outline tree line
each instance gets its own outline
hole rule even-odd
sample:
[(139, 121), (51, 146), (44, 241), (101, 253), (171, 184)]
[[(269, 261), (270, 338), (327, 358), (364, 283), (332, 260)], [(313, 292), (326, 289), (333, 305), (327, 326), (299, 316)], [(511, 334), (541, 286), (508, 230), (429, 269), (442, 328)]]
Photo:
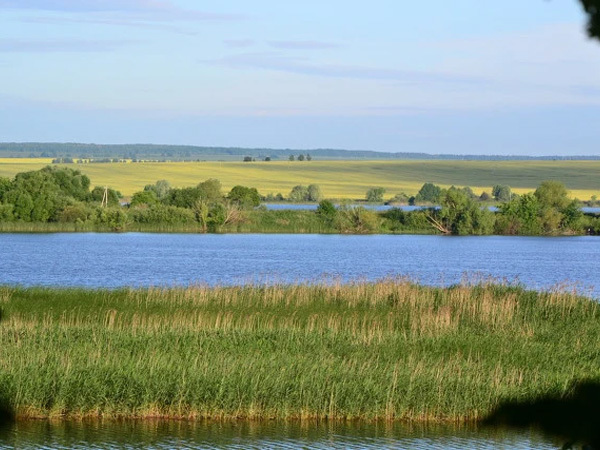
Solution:
[[(101, 229), (122, 230), (145, 226), (182, 226), (201, 232), (215, 232), (248, 230), (261, 231), (263, 225), (269, 230), (286, 230), (295, 222), (308, 223), (303, 229), (321, 232), (358, 233), (395, 232), (434, 232), (459, 235), (510, 234), (540, 235), (600, 233), (600, 217), (583, 214), (577, 201), (569, 198), (563, 183), (545, 180), (534, 192), (522, 195), (513, 194), (508, 186), (496, 185), (488, 197), (498, 201), (497, 211), (490, 211), (482, 201), (483, 193), (478, 196), (468, 187), (444, 189), (431, 183), (425, 183), (416, 195), (410, 198), (402, 193), (392, 198), (426, 206), (414, 211), (405, 211), (396, 207), (380, 212), (347, 203), (337, 205), (324, 198), (320, 187), (315, 184), (294, 186), (286, 200), (298, 202), (320, 202), (316, 211), (270, 211), (260, 204), (267, 199), (284, 200), (283, 195), (261, 196), (256, 188), (238, 185), (225, 192), (219, 180), (210, 178), (191, 187), (175, 188), (167, 180), (160, 180), (133, 194), (129, 203), (125, 204), (120, 193), (116, 190), (100, 186), (91, 187), (90, 179), (79, 171), (65, 167), (49, 166), (40, 170), (20, 173), (12, 179), (0, 177), (0, 223), (60, 223), (84, 225)], [(382, 188), (370, 188), (364, 199), (381, 201), (386, 190)]]

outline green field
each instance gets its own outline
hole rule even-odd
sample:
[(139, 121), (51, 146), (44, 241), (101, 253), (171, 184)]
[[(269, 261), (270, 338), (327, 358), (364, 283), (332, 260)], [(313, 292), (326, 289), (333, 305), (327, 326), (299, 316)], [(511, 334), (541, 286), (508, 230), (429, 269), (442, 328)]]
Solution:
[[(226, 190), (238, 184), (257, 188), (262, 195), (281, 193), (286, 196), (294, 185), (317, 183), (327, 198), (340, 198), (361, 199), (370, 187), (381, 186), (387, 189), (386, 198), (402, 191), (413, 196), (425, 182), (432, 182), (446, 188), (451, 185), (472, 187), (477, 194), (484, 190), (490, 192), (493, 185), (508, 184), (517, 194), (532, 191), (544, 180), (558, 180), (565, 184), (573, 196), (585, 201), (593, 195), (600, 196), (600, 161), (344, 161), (314, 161), (279, 161), (246, 163), (240, 162), (185, 162), (151, 163), (72, 164), (67, 166), (81, 170), (91, 178), (92, 185), (108, 186), (118, 190), (127, 196), (160, 179), (166, 179), (175, 187), (191, 186), (209, 178), (218, 178)], [(5, 158), (0, 160), (0, 176), (11, 177), (20, 172), (38, 169), (48, 164), (49, 160)]]
[(458, 421), (479, 419), (506, 398), (525, 400), (544, 394), (562, 394), (575, 379), (600, 379), (600, 303), (566, 293), (536, 293), (509, 286), (488, 285), (445, 288), (422, 287), (398, 280), (387, 280), (372, 284), (263, 286), (101, 290), (0, 287), (0, 354), (0, 402), (21, 417), (113, 417), (337, 419), (436, 421)]

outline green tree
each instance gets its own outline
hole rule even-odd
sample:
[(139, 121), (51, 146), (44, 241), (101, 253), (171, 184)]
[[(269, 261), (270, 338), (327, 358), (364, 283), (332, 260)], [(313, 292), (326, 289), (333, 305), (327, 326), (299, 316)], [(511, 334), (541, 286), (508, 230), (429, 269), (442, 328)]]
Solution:
[(96, 224), (105, 226), (109, 228), (114, 231), (124, 231), (126, 228), (130, 220), (127, 213), (121, 208), (98, 208), (96, 211), (95, 222)]
[(438, 204), (440, 201), (442, 190), (440, 187), (435, 185), (431, 183), (425, 183), (421, 188), (415, 198), (415, 202), (421, 203), (425, 203)]
[(581, 231), (582, 225), (582, 221), (584, 216), (579, 204), (576, 200), (572, 200), (562, 211), (563, 215), (561, 225), (561, 229), (570, 231), (575, 233)]
[(496, 222), (496, 231), (500, 234), (521, 234), (536, 235), (542, 233), (542, 224), (540, 218), (541, 207), (537, 198), (532, 194), (525, 194), (519, 197), (515, 196), (508, 202), (501, 204), (498, 216)]
[(31, 221), (31, 217), (34, 206), (33, 200), (31, 196), (28, 192), (22, 191), (13, 191), (14, 198), (9, 202), (13, 204), (13, 213), (15, 218), (28, 222)]
[(312, 202), (316, 202), (321, 200), (322, 199), (322, 195), (320, 187), (316, 184), (310, 184), (307, 189), (308, 193), (307, 194), (307, 200)]
[(154, 190), (145, 190), (134, 193), (131, 199), (130, 206), (133, 207), (141, 205), (153, 205), (159, 203), (157, 196)]
[(12, 221), (14, 218), (13, 212), (14, 208), (13, 204), (8, 203), (4, 203), (6, 204), (0, 204), (0, 222), (7, 222)]
[(184, 188), (174, 188), (169, 191), (169, 193), (163, 202), (167, 205), (172, 206), (183, 208), (187, 208), (192, 209), (197, 201), (202, 199), (202, 193), (198, 187), (188, 187)]
[(374, 202), (379, 203), (383, 202), (383, 197), (386, 191), (385, 188), (381, 187), (374, 187), (367, 190), (366, 195), (365, 197), (367, 202)]
[[(109, 187), (107, 191), (108, 195), (108, 206), (119, 206), (119, 200), (121, 196), (119, 191), (114, 190)], [(104, 196), (105, 187), (96, 186), (91, 192), (90, 197), (91, 201), (101, 203)]]
[(230, 202), (235, 204), (244, 209), (250, 209), (259, 206), (261, 201), (261, 197), (256, 188), (251, 188), (239, 185), (232, 188), (227, 197)]
[(171, 188), (170, 183), (166, 180), (158, 180), (155, 184), (151, 185), (147, 185), (144, 187), (144, 191), (152, 191), (155, 193), (158, 200), (163, 201), (168, 195)]
[(486, 208), (481, 208), (464, 189), (451, 188), (446, 191), (441, 200), (441, 210), (435, 213), (430, 215), (430, 220), (434, 227), (443, 232), (458, 235), (478, 235), (489, 234), (492, 232), (494, 224), (494, 215)]
[(13, 186), (12, 182), (9, 178), (1, 177), (0, 178), (0, 203), (2, 203), (7, 192), (11, 190)]
[(346, 233), (366, 234), (375, 232), (379, 228), (380, 222), (379, 216), (373, 211), (368, 210), (361, 206), (356, 207), (348, 206), (341, 206), (336, 215), (335, 221), (339, 232)]
[(303, 154), (299, 154), (297, 158), (298, 161), (303, 161), (305, 160), (305, 156)]
[(492, 189), (492, 195), (496, 201), (503, 202), (507, 202), (511, 200), (512, 196), (511, 188), (506, 185), (495, 185)]
[(210, 203), (217, 203), (222, 202), (223, 199), (221, 182), (217, 179), (212, 179), (212, 178), (200, 183), (199, 183), (197, 187), (199, 191), (200, 198)]
[(308, 188), (302, 185), (298, 185), (293, 187), (288, 197), (290, 201), (295, 202), (299, 202), (308, 201), (309, 195)]
[(289, 155), (289, 161), (294, 161), (295, 159), (294, 155)]
[(568, 197), (568, 193), (564, 185), (557, 181), (543, 181), (534, 193), (535, 196), (538, 200), (542, 208), (553, 208), (562, 209), (567, 207), (571, 201)]
[(335, 206), (331, 201), (327, 200), (322, 200), (319, 204), (316, 210), (316, 214), (323, 220), (328, 223), (333, 223), (337, 214), (337, 210)]

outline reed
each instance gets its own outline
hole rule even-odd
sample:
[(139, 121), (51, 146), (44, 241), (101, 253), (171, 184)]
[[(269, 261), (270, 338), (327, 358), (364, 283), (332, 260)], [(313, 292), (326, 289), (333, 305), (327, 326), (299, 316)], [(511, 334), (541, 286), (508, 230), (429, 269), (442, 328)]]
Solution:
[(404, 280), (383, 280), (375, 283), (270, 285), (102, 290), (0, 287), (0, 389), (19, 417), (115, 417), (333, 419), (459, 421), (474, 420), (487, 413), (504, 398), (528, 399), (546, 392), (563, 392), (575, 378), (600, 378), (600, 308), (597, 302), (566, 292), (539, 293), (497, 284), (461, 285), (445, 288), (419, 286)]

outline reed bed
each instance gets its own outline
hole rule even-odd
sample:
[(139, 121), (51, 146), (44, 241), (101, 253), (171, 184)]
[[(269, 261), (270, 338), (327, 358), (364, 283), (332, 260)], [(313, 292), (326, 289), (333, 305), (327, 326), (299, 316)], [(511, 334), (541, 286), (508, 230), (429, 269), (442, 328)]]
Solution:
[(0, 287), (0, 395), (6, 399), (19, 417), (204, 418), (456, 421), (477, 420), (505, 398), (525, 399), (550, 392), (564, 392), (572, 381), (584, 378), (600, 379), (600, 308), (597, 302), (566, 292), (530, 292), (517, 287), (489, 284), (440, 288), (420, 286), (404, 280), (384, 280), (375, 283), (270, 285), (102, 290)]

